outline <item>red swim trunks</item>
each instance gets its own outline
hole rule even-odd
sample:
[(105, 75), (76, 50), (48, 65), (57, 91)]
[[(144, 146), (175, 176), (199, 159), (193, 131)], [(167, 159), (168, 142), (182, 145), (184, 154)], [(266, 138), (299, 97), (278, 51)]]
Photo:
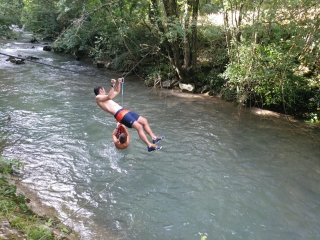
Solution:
[(124, 127), (121, 125), (120, 125), (117, 130), (118, 130), (115, 135), (118, 140), (120, 136), (122, 133), (125, 133)]
[(118, 110), (114, 116), (117, 121), (125, 125), (126, 127), (131, 128), (132, 128), (132, 124), (136, 121), (137, 121), (140, 116), (140, 115), (134, 112), (130, 111), (127, 109), (121, 108), (123, 109)]

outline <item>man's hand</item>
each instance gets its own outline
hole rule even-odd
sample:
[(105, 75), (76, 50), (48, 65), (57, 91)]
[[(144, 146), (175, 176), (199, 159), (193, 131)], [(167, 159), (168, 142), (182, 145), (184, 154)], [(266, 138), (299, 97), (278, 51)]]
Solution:
[(115, 79), (111, 79), (111, 83), (113, 86), (116, 82), (116, 80)]
[(123, 78), (118, 78), (118, 82), (121, 83), (122, 83)]

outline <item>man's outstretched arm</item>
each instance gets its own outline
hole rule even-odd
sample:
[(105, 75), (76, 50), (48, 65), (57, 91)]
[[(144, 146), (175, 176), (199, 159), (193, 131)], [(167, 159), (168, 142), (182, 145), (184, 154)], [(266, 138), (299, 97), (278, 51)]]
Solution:
[(120, 77), (118, 80), (118, 84), (115, 79), (112, 79), (111, 82), (111, 87), (109, 93), (108, 92), (109, 99), (112, 99), (119, 94), (121, 90), (121, 86), (122, 80)]
[(118, 83), (116, 83), (115, 93), (117, 94), (120, 93), (121, 89), (122, 78), (118, 78)]

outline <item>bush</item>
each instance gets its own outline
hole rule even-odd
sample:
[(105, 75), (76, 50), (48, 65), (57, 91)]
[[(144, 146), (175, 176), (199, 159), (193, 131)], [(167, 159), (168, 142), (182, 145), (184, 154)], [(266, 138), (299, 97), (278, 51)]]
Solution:
[(13, 172), (14, 168), (19, 168), (23, 167), (23, 163), (21, 163), (19, 159), (6, 159), (1, 156), (0, 157), (0, 173), (2, 173), (4, 175), (8, 174)]

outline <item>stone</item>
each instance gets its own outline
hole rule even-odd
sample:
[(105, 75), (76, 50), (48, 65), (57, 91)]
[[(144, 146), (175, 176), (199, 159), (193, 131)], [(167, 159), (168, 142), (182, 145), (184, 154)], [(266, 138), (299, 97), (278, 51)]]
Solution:
[(13, 239), (14, 236), (14, 239), (24, 239), (27, 237), (25, 236), (24, 236), (20, 233), (18, 231), (14, 230), (11, 229), (11, 226), (7, 218), (1, 218), (0, 221), (0, 239), (5, 239), (3, 240), (9, 239)]
[(185, 90), (190, 92), (194, 92), (193, 91), (195, 87), (193, 84), (187, 84), (179, 83), (179, 87), (181, 90)]
[(100, 62), (102, 61), (96, 63), (98, 69), (99, 68), (103, 68), (105, 66), (104, 62)]
[(52, 47), (47, 45), (43, 47), (43, 50), (46, 51), (51, 51), (52, 49)]

